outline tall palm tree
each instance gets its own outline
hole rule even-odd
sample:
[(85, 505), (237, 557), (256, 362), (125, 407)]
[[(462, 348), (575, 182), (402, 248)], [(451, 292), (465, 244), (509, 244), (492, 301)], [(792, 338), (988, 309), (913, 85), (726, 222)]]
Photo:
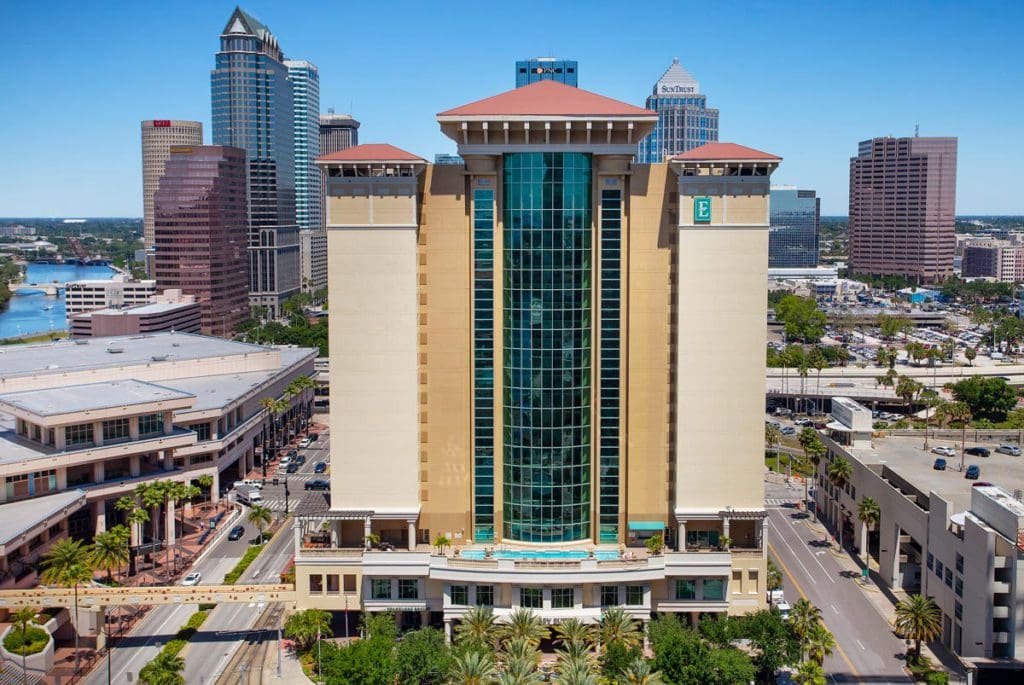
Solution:
[(946, 402), (939, 408), (948, 422), (960, 422), (962, 431), (961, 448), (961, 458), (960, 467), (961, 473), (964, 469), (966, 432), (966, 427), (972, 416), (972, 413), (969, 405), (962, 401)]
[(33, 622), (37, 612), (33, 609), (29, 607), (22, 607), (10, 616), (12, 623), (20, 628), (22, 639), (22, 661), (24, 682), (28, 684), (27, 667), (27, 650), (26, 637), (29, 623)]
[(612, 642), (618, 642), (628, 647), (635, 647), (641, 644), (643, 637), (636, 621), (630, 617), (622, 607), (611, 607), (602, 612), (597, 629), (600, 644), (605, 647)]
[(827, 685), (826, 675), (822, 667), (813, 661), (805, 661), (800, 663), (796, 670), (792, 673), (791, 678), (796, 685)]
[(162, 650), (154, 659), (140, 669), (139, 674), (140, 683), (144, 685), (184, 685), (185, 680), (182, 674), (185, 664), (183, 657)]
[(57, 542), (43, 555), (41, 579), (44, 584), (53, 585), (69, 586), (73, 588), (74, 598), (74, 625), (76, 673), (80, 658), (79, 648), (78, 591), (79, 585), (89, 582), (92, 578), (89, 549), (84, 546), (81, 540), (63, 538)]
[(919, 595), (911, 595), (897, 604), (895, 625), (897, 634), (906, 639), (915, 640), (914, 659), (920, 659), (922, 641), (931, 641), (937, 639), (941, 633), (941, 613), (934, 601), (930, 598)]
[(822, 370), (828, 367), (828, 363), (825, 358), (821, 348), (815, 345), (811, 350), (808, 356), (808, 360), (810, 367), (816, 370), (816, 396), (815, 404), (816, 408), (820, 406), (820, 375)]
[(907, 376), (900, 376), (897, 381), (895, 391), (897, 396), (901, 397), (907, 405), (907, 413), (911, 413), (911, 407), (914, 400), (924, 388), (924, 385), (912, 378)]
[[(804, 452), (805, 462), (809, 462), (813, 467), (813, 472), (812, 476), (817, 473), (817, 468), (826, 452), (825, 448), (821, 441), (820, 436), (814, 428), (810, 427), (806, 427), (799, 433), (798, 440)], [(804, 477), (805, 495), (805, 503), (810, 510), (808, 492), (809, 482), (810, 478)], [(814, 509), (814, 517), (816, 521), (816, 506)]]
[(803, 646), (816, 625), (818, 625), (821, 619), (821, 610), (806, 599), (802, 598), (793, 604), (789, 618), (791, 624), (794, 632), (800, 640)]
[(861, 523), (861, 554), (865, 567), (867, 566), (868, 554), (868, 532), (869, 528), (874, 528), (880, 520), (880, 506), (876, 500), (869, 496), (866, 496), (859, 502), (857, 514), (858, 518)]
[[(154, 481), (140, 484), (135, 488), (135, 493), (142, 505), (147, 511), (151, 511), (163, 505), (163, 493), (158, 482)], [(160, 532), (159, 519), (159, 515), (153, 518), (153, 537), (154, 541), (158, 541), (162, 539)]]
[(208, 474), (203, 474), (193, 481), (202, 489), (206, 490), (208, 496), (212, 501), (212, 488), (214, 480), (212, 475)]
[(823, 623), (817, 622), (804, 640), (808, 654), (811, 660), (815, 661), (819, 666), (823, 666), (824, 659), (832, 654), (836, 646), (836, 642), (832, 633), (827, 629)]
[[(852, 475), (852, 465), (845, 457), (837, 456), (831, 463), (828, 468), (828, 477), (833, 486), (838, 490), (842, 490), (849, 481)], [(843, 523), (841, 513), (837, 515), (836, 527), (839, 534), (839, 544), (841, 550), (843, 547)], [(838, 511), (839, 505), (839, 497), (837, 494), (836, 501)]]
[(513, 662), (517, 662), (532, 663), (534, 670), (539, 664), (541, 654), (532, 642), (523, 638), (518, 638), (506, 641), (503, 645), (500, 658), (506, 664)]
[(127, 530), (124, 526), (115, 526), (114, 528), (94, 536), (92, 548), (90, 552), (90, 564), (93, 568), (105, 570), (108, 584), (113, 585), (112, 569), (118, 569), (128, 562), (129, 556)]
[(665, 685), (660, 673), (654, 670), (649, 662), (642, 658), (638, 658), (628, 665), (622, 676), (626, 685)]
[(775, 423), (765, 423), (765, 442), (769, 450), (773, 452), (775, 457), (775, 472), (779, 473), (779, 456), (776, 447), (780, 444), (782, 437), (781, 430)]
[(495, 681), (495, 665), (493, 657), (489, 652), (470, 650), (455, 658), (451, 671), (449, 682), (453, 685), (493, 685)]
[(595, 636), (595, 632), (594, 627), (576, 618), (570, 618), (556, 625), (554, 629), (557, 637), (562, 645), (570, 643), (577, 643), (586, 645), (588, 649), (592, 646)]
[(263, 545), (263, 532), (265, 527), (271, 523), (272, 519), (271, 511), (267, 508), (258, 504), (254, 504), (250, 509), (247, 518), (249, 522), (257, 526), (260, 534), (259, 541)]
[(594, 661), (590, 658), (572, 657), (574, 658), (560, 658), (557, 664), (558, 681), (559, 685), (598, 685)]
[(509, 617), (507, 623), (501, 626), (501, 634), (505, 639), (512, 640), (519, 638), (524, 639), (535, 645), (539, 644), (541, 640), (548, 637), (550, 632), (548, 628), (541, 620), (537, 614), (528, 608), (519, 607)]
[(495, 649), (500, 636), (500, 627), (497, 623), (491, 607), (477, 606), (466, 612), (455, 628), (455, 641), (457, 645), (469, 647), (475, 649)]

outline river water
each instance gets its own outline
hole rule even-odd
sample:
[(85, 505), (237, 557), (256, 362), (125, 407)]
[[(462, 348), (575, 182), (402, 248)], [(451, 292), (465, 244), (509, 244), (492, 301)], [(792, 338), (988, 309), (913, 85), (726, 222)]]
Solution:
[[(64, 331), (68, 328), (65, 309), (63, 292), (56, 298), (46, 296), (41, 290), (29, 293), (13, 295), (6, 310), (0, 314), (0, 339), (43, 333)], [(75, 280), (89, 279), (96, 280), (109, 280), (117, 273), (112, 268), (104, 266), (83, 266), (59, 264), (28, 264), (25, 281), (31, 283), (64, 283)]]

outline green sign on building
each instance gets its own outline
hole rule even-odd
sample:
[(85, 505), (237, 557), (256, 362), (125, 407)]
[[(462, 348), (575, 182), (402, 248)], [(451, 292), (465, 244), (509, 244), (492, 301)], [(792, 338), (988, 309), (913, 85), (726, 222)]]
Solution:
[(694, 223), (711, 223), (711, 197), (694, 197)]

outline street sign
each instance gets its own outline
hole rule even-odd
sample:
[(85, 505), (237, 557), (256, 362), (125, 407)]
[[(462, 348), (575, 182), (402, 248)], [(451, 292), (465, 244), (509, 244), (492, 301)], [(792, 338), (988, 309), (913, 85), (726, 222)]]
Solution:
[(869, 576), (869, 571), (867, 567), (861, 569), (861, 574), (862, 580), (867, 581)]
[(712, 210), (710, 197), (694, 197), (694, 223), (710, 223)]

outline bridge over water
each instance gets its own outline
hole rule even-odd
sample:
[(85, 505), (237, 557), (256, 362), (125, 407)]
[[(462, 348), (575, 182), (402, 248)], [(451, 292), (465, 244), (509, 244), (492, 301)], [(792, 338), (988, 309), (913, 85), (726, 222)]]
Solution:
[(12, 293), (31, 291), (43, 291), (48, 297), (56, 297), (59, 290), (64, 290), (67, 284), (61, 283), (40, 283), (36, 284), (11, 281), (7, 286)]

